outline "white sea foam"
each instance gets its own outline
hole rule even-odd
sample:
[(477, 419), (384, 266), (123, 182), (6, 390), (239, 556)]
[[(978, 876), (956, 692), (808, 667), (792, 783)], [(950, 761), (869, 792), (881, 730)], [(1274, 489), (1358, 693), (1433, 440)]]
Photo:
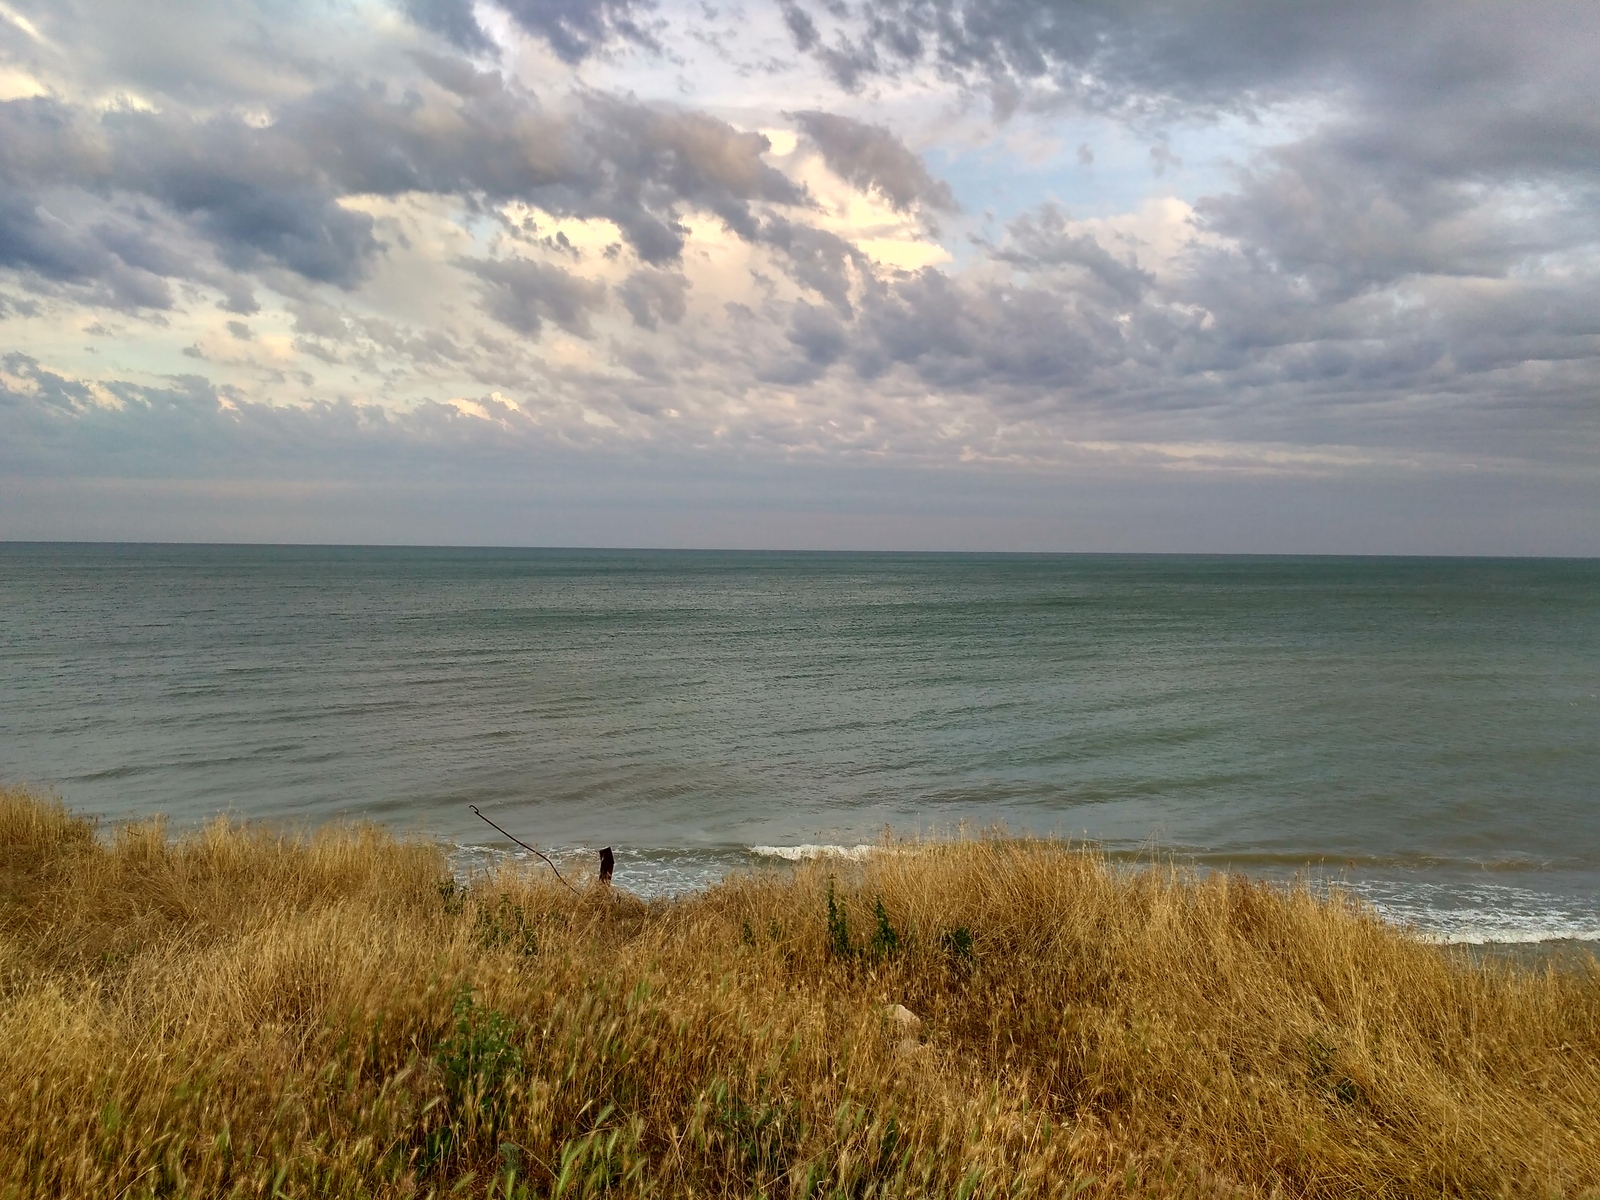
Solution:
[(880, 848), (866, 844), (859, 844), (851, 847), (829, 844), (799, 844), (779, 846), (761, 845), (749, 847), (749, 853), (755, 858), (773, 858), (794, 862), (831, 858), (860, 862), (877, 852)]
[(1600, 925), (1591, 917), (1587, 920), (1568, 920), (1564, 914), (1503, 913), (1468, 909), (1423, 911), (1401, 914), (1385, 911), (1380, 907), (1380, 915), (1410, 931), (1421, 940), (1437, 944), (1474, 944), (1497, 943), (1533, 944), (1552, 941), (1600, 941)]
[[(648, 849), (616, 848), (614, 886), (646, 899), (667, 898), (701, 890), (715, 884), (736, 866), (725, 852), (684, 849)], [(514, 864), (536, 872), (548, 869), (543, 860), (524, 850), (476, 845), (457, 845), (453, 855), (453, 872), (461, 883), (505, 864)], [(595, 847), (554, 847), (544, 851), (568, 881), (584, 887), (595, 878), (597, 863)]]
[(1532, 943), (1563, 940), (1600, 940), (1600, 900), (1592, 895), (1560, 895), (1525, 887), (1475, 881), (1434, 881), (1415, 879), (1369, 879), (1343, 882), (1337, 886), (1361, 897), (1385, 920), (1405, 928), (1423, 940), (1441, 944)]
[(1600, 942), (1600, 927), (1549, 927), (1541, 929), (1505, 930), (1492, 926), (1461, 926), (1451, 930), (1434, 932), (1417, 931), (1421, 940), (1438, 944), (1482, 945), (1487, 944), (1533, 944), (1571, 941)]

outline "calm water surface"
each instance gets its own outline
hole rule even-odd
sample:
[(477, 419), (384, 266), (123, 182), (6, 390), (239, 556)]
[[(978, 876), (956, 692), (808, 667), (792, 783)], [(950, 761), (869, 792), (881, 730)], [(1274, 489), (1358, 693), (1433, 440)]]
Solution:
[(608, 843), (619, 847), (618, 879), (646, 892), (668, 890), (810, 846), (870, 843), (883, 832), (947, 831), (961, 823), (1092, 838), (1119, 855), (1159, 851), (1278, 877), (1303, 871), (1357, 888), (1394, 917), (1452, 939), (1600, 936), (1600, 563), (1592, 561), (606, 552), (0, 544), (0, 777), (54, 787), (74, 806), (116, 819), (161, 811), (183, 826), (221, 811), (304, 822), (358, 815), (455, 838), (469, 858), (505, 844), (467, 811), (474, 803), (529, 840), (571, 850)]

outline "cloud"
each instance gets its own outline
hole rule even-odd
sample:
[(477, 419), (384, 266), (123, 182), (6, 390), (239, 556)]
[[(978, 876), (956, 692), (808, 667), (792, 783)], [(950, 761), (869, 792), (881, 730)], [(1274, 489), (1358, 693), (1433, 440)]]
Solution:
[[(257, 129), (235, 118), (192, 119), (153, 113), (114, 111), (97, 116), (46, 98), (0, 103), (0, 140), (11, 147), (0, 166), (13, 195), (13, 223), (19, 239), (28, 240), (23, 209), (39, 213), (41, 189), (80, 188), (79, 197), (68, 196), (67, 212), (94, 213), (94, 195), (135, 195), (157, 201), (173, 214), (193, 220), (193, 231), (209, 240), (229, 267), (251, 267), (268, 260), (309, 278), (351, 287), (360, 281), (379, 246), (369, 217), (341, 208), (330, 180), (300, 145), (273, 129)], [(148, 217), (89, 229), (56, 215), (54, 232), (39, 218), (30, 265), (46, 276), (72, 279), (99, 273), (113, 280), (125, 267), (165, 275), (184, 274), (181, 258), (141, 238), (136, 225), (156, 226)], [(40, 237), (56, 245), (47, 250)]]
[(9, 7), (26, 13), (41, 36), (9, 57), (47, 85), (42, 90), (67, 101), (99, 107), (212, 111), (240, 105), (271, 105), (359, 67), (369, 72), (392, 73), (404, 48), (415, 41), (374, 37), (375, 26), (399, 30), (400, 23), (381, 8), (332, 7), (312, 0), (233, 0), (229, 3), (150, 5), (128, 0), (14, 0)]
[(1022, 214), (1009, 225), (1007, 243), (995, 252), (998, 259), (1032, 270), (1065, 267), (1079, 268), (1125, 303), (1137, 303), (1155, 282), (1155, 276), (1139, 267), (1134, 256), (1118, 259), (1105, 249), (1091, 232), (1073, 232), (1064, 213), (1054, 204), (1047, 203), (1036, 210)]
[(652, 49), (656, 48), (655, 40), (643, 22), (643, 16), (654, 6), (641, 0), (501, 0), (502, 6), (523, 30), (547, 41), (559, 58), (568, 63), (577, 63), (612, 43), (621, 41)]
[(620, 299), (638, 327), (653, 330), (657, 329), (660, 322), (676, 324), (682, 321), (687, 311), (686, 295), (690, 284), (682, 275), (645, 268), (632, 273), (619, 290)]
[(171, 267), (159, 249), (150, 245), (137, 230), (103, 224), (88, 228), (76, 228), (49, 210), (43, 197), (12, 191), (0, 191), (0, 266), (21, 270), (49, 283), (83, 286), (78, 296), (82, 301), (125, 310), (141, 308), (164, 309), (172, 307), (172, 293), (162, 273), (149, 269), (149, 264)]
[(861, 190), (878, 192), (898, 211), (906, 211), (916, 204), (947, 213), (959, 209), (948, 184), (931, 176), (920, 158), (887, 128), (820, 111), (803, 111), (789, 114), (819, 148), (831, 170)]
[(1084, 382), (1095, 369), (1121, 360), (1125, 355), (1121, 330), (1065, 289), (982, 280), (954, 281), (930, 268), (898, 282), (875, 299), (863, 314), (863, 343), (853, 357), (863, 375), (879, 374), (891, 364), (907, 365), (926, 386), (984, 393), (1000, 404), (1038, 399), (1041, 388), (1049, 394)]
[[(185, 22), (110, 0), (18, 1), (40, 38), (14, 32), (0, 49), (44, 94), (0, 102), (0, 309), (11, 344), (32, 349), (5, 369), (3, 450), (19, 470), (281, 472), (447, 457), (505, 465), (597, 446), (616, 454), (935, 464), (1051, 472), (1114, 459), (1124, 471), (1432, 471), (1580, 472), (1600, 447), (1600, 69), (1583, 49), (1600, 24), (1592, 5), (1343, 0), (1282, 10), (1257, 0), (1129, 3), (881, 0), (869, 8), (788, 0), (739, 15), (672, 4), (395, 0), (396, 6), (203, 5)], [(928, 163), (950, 162), (963, 196), (991, 188), (993, 211), (963, 212)], [(797, 154), (772, 122), (799, 97)], [(894, 133), (920, 112), (926, 160)], [(804, 61), (773, 62), (772, 38), (791, 38)]]
[(825, 298), (844, 315), (851, 315), (852, 272), (858, 277), (871, 269), (866, 257), (850, 242), (837, 234), (776, 215), (760, 231), (760, 241), (780, 252), (784, 271), (800, 286)]
[[(4, 262), (51, 279), (80, 282), (99, 278), (116, 303), (164, 306), (161, 255), (148, 248), (136, 257), (129, 236), (113, 248), (107, 234), (41, 216), (40, 187), (144, 198), (188, 222), (188, 231), (214, 247), (220, 269), (239, 271), (270, 265), (350, 290), (365, 281), (384, 247), (370, 216), (343, 203), (351, 195), (398, 196), (415, 192), (531, 202), (559, 215), (613, 220), (644, 262), (674, 262), (683, 251), (685, 209), (707, 209), (744, 238), (757, 235), (752, 200), (792, 206), (805, 200), (803, 191), (762, 160), (768, 141), (703, 114), (590, 95), (571, 114), (553, 114), (499, 76), (460, 67), (450, 73), (436, 57), (426, 64), (454, 88), (431, 96), (335, 83), (284, 103), (265, 124), (227, 113), (209, 116), (118, 110), (100, 114), (44, 98), (0, 103), (0, 179), (6, 187)], [(236, 285), (231, 300), (247, 312), (250, 302)]]
[(1162, 138), (1149, 148), (1149, 158), (1153, 174), (1158, 177), (1164, 176), (1168, 169), (1180, 169), (1183, 165), (1182, 159), (1174, 154), (1168, 141)]
[(802, 301), (794, 307), (786, 339), (801, 352), (801, 359), (779, 367), (768, 375), (773, 381), (797, 385), (812, 382), (843, 355), (850, 346), (850, 334), (833, 310), (814, 306)]
[[(1286, 11), (1260, 0), (1196, 0), (1178, 7), (1152, 0), (1106, 5), (1080, 0), (1046, 4), (1017, 0), (957, 0), (934, 6), (910, 0), (880, 0), (863, 20), (836, 20), (836, 44), (852, 47), (855, 69), (892, 73), (925, 60), (970, 77), (1047, 83), (1080, 102), (1105, 107), (1147, 109), (1167, 103), (1232, 109), (1323, 86), (1351, 70), (1405, 62), (1411, 53), (1405, 35), (1467, 29), (1473, 39), (1514, 23), (1521, 6), (1507, 3), (1477, 7), (1471, 21), (1462, 21), (1457, 7), (1441, 2), (1409, 4), (1391, 0), (1343, 0)], [(1576, 13), (1577, 5), (1552, 5), (1563, 14)]]
[(234, 122), (214, 121), (199, 126), (144, 116), (120, 115), (109, 119), (117, 162), (108, 185), (133, 191), (164, 203), (172, 212), (195, 219), (194, 229), (213, 241), (224, 263), (239, 270), (270, 261), (311, 280), (352, 288), (366, 278), (372, 258), (382, 249), (369, 216), (340, 206), (338, 192), (316, 164), (306, 161), (299, 146)]
[(497, 320), (517, 332), (537, 339), (547, 319), (573, 335), (583, 338), (593, 337), (590, 317), (604, 306), (607, 294), (604, 284), (578, 277), (560, 268), (529, 260), (471, 260), (462, 265), (482, 282), (487, 311)]
[[(1600, 11), (1580, 0), (1552, 0), (1533, 7), (1510, 0), (1489, 0), (1466, 11), (1446, 0), (1339, 0), (1287, 9), (1258, 0), (1199, 0), (1176, 6), (1150, 0), (1107, 5), (1078, 0), (1047, 4), (1015, 0), (957, 0), (933, 6), (907, 0), (881, 0), (865, 20), (836, 20), (834, 48), (851, 47), (845, 81), (854, 87), (865, 74), (894, 74), (927, 62), (970, 81), (1045, 89), (1051, 101), (1137, 118), (1201, 119), (1223, 113), (1260, 114), (1279, 104), (1320, 100), (1345, 119), (1346, 138), (1364, 155), (1408, 162), (1420, 171), (1456, 178), (1535, 171), (1595, 176), (1600, 159), (1600, 130), (1592, 98), (1600, 84), (1600, 64), (1586, 49), (1600, 33)], [(819, 31), (806, 49), (822, 56), (829, 44)]]
[(812, 50), (817, 44), (819, 37), (815, 23), (808, 13), (790, 0), (780, 0), (781, 11), (786, 25), (797, 49), (803, 53)]
[[(1029, 275), (1009, 290), (979, 273), (892, 286), (864, 318), (858, 361), (908, 364), (943, 387), (984, 380), (1014, 396), (1029, 376), (1074, 389), (1073, 405), (1113, 394), (1128, 420), (1203, 410), (1238, 436), (1352, 437), (1479, 447), (1525, 418), (1519, 444), (1542, 439), (1531, 427), (1573, 430), (1571, 404), (1595, 372), (1600, 320), (1586, 316), (1600, 242), (1600, 61), (1578, 49), (1600, 35), (1600, 10), (1579, 3), (1459, 5), (1362, 0), (1270, 10), (1255, 0), (1201, 0), (1184, 6), (959, 0), (934, 6), (886, 0), (864, 17), (815, 10), (806, 49), (848, 89), (873, 76), (926, 80), (928, 66), (973, 86), (1018, 90), (1034, 108), (1100, 113), (1155, 139), (1149, 162), (1159, 175), (1181, 165), (1166, 128), (1293, 111), (1297, 135), (1233, 167), (1233, 185), (1196, 198), (1187, 251), (1156, 273), (1046, 206), (1015, 219), (991, 257)], [(1373, 428), (1354, 431), (1344, 425), (1357, 409), (1385, 414)], [(1060, 326), (1060, 353), (1042, 331)]]
[(656, 266), (679, 258), (685, 235), (675, 205), (680, 202), (710, 211), (742, 239), (756, 238), (758, 224), (751, 201), (797, 206), (807, 200), (804, 190), (762, 159), (771, 144), (763, 134), (739, 131), (722, 121), (702, 113), (640, 105), (610, 97), (593, 96), (587, 106), (583, 183), (588, 185), (587, 203), (573, 206), (572, 212), (607, 216), (625, 230), (641, 259)]
[(406, 14), (421, 27), (438, 34), (455, 47), (470, 53), (493, 54), (497, 47), (478, 22), (472, 0), (403, 0), (402, 6)]

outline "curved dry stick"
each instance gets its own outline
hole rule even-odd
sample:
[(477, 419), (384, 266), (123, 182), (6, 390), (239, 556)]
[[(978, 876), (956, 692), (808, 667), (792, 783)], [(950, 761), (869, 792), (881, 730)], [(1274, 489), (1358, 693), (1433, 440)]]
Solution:
[(558, 879), (576, 895), (582, 895), (577, 888), (563, 877), (552, 860), (542, 852), (522, 841), (498, 825), (480, 811), (476, 805), (468, 805), (472, 812), (506, 837), (525, 849), (535, 854), (548, 864)]

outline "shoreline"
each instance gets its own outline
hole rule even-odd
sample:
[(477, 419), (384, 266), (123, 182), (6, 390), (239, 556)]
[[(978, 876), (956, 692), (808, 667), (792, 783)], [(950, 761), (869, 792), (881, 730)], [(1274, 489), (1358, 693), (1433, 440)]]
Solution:
[[(1549, 901), (1549, 912), (1518, 912), (1530, 925), (1485, 922), (1484, 912), (1496, 897), (1483, 895), (1481, 881), (1462, 881), (1459, 871), (1432, 878), (1421, 876), (1330, 878), (1317, 870), (1317, 861), (1308, 859), (1298, 871), (1285, 871), (1278, 855), (1271, 870), (1252, 870), (1250, 863), (1232, 867), (1226, 856), (1173, 851), (1169, 857), (1136, 856), (1092, 842), (1060, 840), (1023, 833), (1012, 836), (1098, 856), (1115, 870), (1172, 869), (1197, 878), (1234, 873), (1282, 888), (1306, 887), (1319, 894), (1338, 892), (1366, 905), (1393, 927), (1432, 945), (1486, 947), (1490, 956), (1570, 957), (1577, 946), (1600, 956), (1600, 917), (1574, 919), (1572, 894), (1538, 892), (1526, 876), (1505, 897), (1526, 906), (1531, 899)], [(617, 885), (647, 900), (685, 895), (708, 888), (738, 872), (793, 869), (806, 864), (832, 864), (843, 869), (881, 854), (914, 852), (919, 845), (937, 846), (964, 838), (912, 837), (884, 843), (752, 845), (708, 847), (616, 847)], [(484, 844), (451, 842), (449, 851), (463, 881), (497, 863), (537, 863), (529, 854)], [(596, 852), (590, 847), (546, 848), (562, 868), (586, 869)], [(1469, 887), (1477, 890), (1468, 909), (1426, 902), (1440, 895), (1441, 880), (1449, 888)], [(1516, 946), (1548, 948), (1519, 951)], [(1444, 873), (1456, 864), (1439, 864)]]
[(990, 838), (731, 878), (694, 895), (649, 903), (574, 872), (570, 888), (516, 866), (458, 882), (442, 845), (352, 825), (299, 834), (234, 822), (168, 839), (158, 822), (122, 827), (107, 839), (58, 804), (0, 788), (0, 1195), (123, 1194), (142, 1186), (173, 1194), (566, 1197), (1011, 1197), (1384, 1196), (1587, 1195), (1600, 1184), (1600, 981), (1586, 945), (1434, 946), (1408, 936), (1356, 904), (1232, 876), (1116, 871), (1095, 855), (1046, 843)]

